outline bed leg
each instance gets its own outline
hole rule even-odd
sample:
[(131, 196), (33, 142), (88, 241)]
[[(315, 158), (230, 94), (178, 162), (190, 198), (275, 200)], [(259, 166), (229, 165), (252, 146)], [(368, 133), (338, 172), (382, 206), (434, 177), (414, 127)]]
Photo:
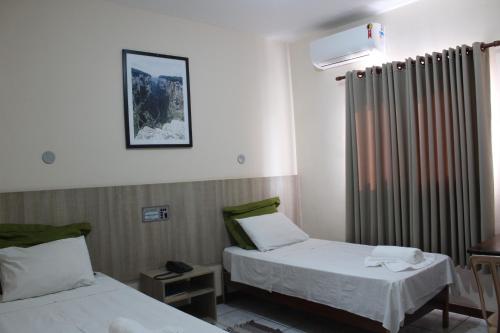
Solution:
[(442, 327), (446, 329), (447, 328), (449, 327), (449, 312), (448, 305), (445, 305), (445, 309), (444, 307), (442, 315), (443, 316), (442, 321)]
[(225, 305), (227, 302), (227, 294), (228, 292), (227, 287), (228, 289), (227, 284), (228, 282), (227, 275), (226, 271), (223, 268), (222, 275), (222, 301)]
[(444, 328), (448, 328), (449, 326), (449, 289), (450, 288), (446, 287), (445, 291), (443, 308), (442, 311), (442, 327)]

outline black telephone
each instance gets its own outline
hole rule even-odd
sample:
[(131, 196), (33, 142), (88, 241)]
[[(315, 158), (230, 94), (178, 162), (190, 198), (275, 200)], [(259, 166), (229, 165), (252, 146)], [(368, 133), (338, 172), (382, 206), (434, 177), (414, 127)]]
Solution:
[(183, 262), (179, 261), (167, 261), (165, 266), (166, 270), (171, 272), (180, 274), (188, 272), (193, 270), (193, 267)]
[(155, 276), (154, 277), (155, 280), (162, 280), (171, 279), (177, 277), (182, 276), (182, 274), (193, 270), (193, 267), (183, 262), (177, 261), (167, 261), (165, 265), (166, 272), (164, 273), (159, 274)]

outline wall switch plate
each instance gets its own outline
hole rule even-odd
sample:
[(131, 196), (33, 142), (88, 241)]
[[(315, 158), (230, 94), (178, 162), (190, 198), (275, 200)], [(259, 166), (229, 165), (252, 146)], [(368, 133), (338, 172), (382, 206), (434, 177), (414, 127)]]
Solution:
[(169, 218), (170, 212), (168, 204), (163, 206), (147, 207), (142, 208), (142, 222), (152, 222), (167, 221)]

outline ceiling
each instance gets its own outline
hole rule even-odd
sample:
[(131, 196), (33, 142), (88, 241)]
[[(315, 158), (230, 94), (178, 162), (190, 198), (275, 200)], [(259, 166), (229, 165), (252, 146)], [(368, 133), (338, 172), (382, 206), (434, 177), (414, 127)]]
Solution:
[(222, 27), (261, 35), (275, 39), (292, 40), (314, 31), (324, 30), (356, 20), (382, 13), (408, 4), (417, 0), (109, 0), (116, 3), (166, 14), (172, 16), (205, 23)]

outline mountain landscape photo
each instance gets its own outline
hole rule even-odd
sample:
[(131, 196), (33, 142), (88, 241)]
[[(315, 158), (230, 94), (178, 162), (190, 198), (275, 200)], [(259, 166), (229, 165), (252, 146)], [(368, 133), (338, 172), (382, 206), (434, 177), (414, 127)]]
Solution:
[(183, 78), (174, 76), (160, 75), (156, 77), (146, 72), (135, 68), (131, 68), (132, 80), (133, 114), (134, 137), (138, 140), (152, 140), (156, 141), (183, 140), (186, 138), (185, 127), (183, 88)]

